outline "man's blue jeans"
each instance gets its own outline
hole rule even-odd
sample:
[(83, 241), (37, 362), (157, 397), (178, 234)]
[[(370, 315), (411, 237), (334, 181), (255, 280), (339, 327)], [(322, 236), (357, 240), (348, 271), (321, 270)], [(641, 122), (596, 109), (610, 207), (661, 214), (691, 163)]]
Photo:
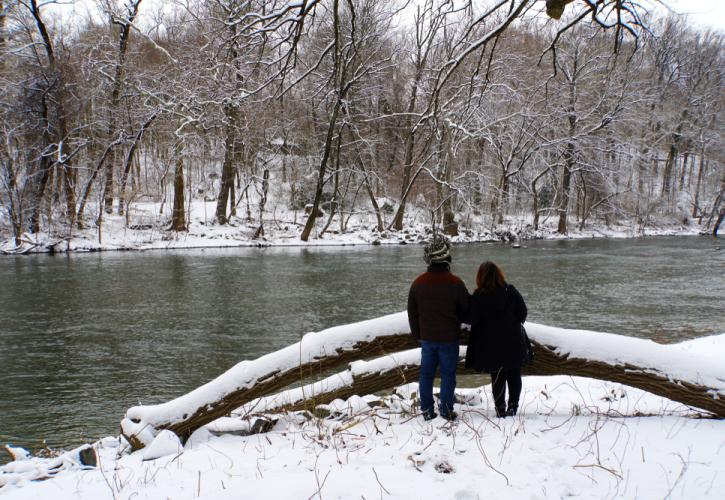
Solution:
[(440, 392), (440, 413), (445, 416), (453, 412), (454, 392), (456, 384), (456, 371), (459, 354), (459, 342), (437, 342), (421, 340), (421, 364), (419, 382), (420, 403), (422, 412), (432, 411), (434, 407), (433, 396), (432, 392), (436, 369), (440, 368), (441, 383)]

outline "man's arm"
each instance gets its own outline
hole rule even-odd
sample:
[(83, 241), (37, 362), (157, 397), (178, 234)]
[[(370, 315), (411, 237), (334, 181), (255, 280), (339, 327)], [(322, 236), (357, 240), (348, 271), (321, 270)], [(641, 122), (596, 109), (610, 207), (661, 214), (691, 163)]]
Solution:
[(407, 306), (407, 311), (410, 329), (413, 337), (419, 340), (420, 336), (419, 315), (417, 303), (414, 296), (413, 287), (411, 286), (408, 297)]
[(461, 281), (460, 285), (457, 289), (457, 299), (456, 310), (458, 318), (461, 323), (471, 324), (470, 313), (470, 307), (471, 297), (464, 283)]

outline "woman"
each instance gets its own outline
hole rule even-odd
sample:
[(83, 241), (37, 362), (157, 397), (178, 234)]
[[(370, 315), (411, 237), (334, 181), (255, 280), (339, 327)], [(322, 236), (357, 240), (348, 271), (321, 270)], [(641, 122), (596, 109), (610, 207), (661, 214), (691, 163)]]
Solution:
[[(521, 325), (527, 318), (527, 308), (521, 294), (511, 285), (506, 283), (504, 273), (495, 263), (488, 261), (480, 265), (476, 278), (477, 288), (471, 299), (470, 312), (471, 333), (466, 356), (466, 367), (482, 372), (488, 372), (491, 376), (496, 413), (497, 417), (516, 416), (522, 386), (521, 377), (521, 368), (523, 361), (521, 334)], [(509, 394), (508, 407), (505, 399), (506, 385), (508, 385)]]

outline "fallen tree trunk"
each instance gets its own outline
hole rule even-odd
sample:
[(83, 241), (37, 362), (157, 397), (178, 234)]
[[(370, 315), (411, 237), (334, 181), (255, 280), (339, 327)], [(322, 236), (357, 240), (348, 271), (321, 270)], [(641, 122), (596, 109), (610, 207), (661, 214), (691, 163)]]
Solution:
[(368, 357), (378, 357), (401, 350), (417, 347), (419, 343), (408, 334), (400, 334), (409, 330), (406, 315), (397, 314), (307, 334), (296, 344), (254, 360), (241, 362), (216, 379), (193, 391), (172, 401), (158, 405), (134, 407), (128, 410), (121, 424), (121, 432), (135, 450), (147, 445), (160, 430), (169, 429), (183, 439), (187, 438), (198, 428), (257, 398), (276, 392), (290, 385), (345, 363)]
[[(394, 315), (308, 334), (297, 344), (254, 360), (240, 363), (218, 378), (186, 395), (164, 404), (130, 408), (121, 424), (122, 433), (135, 449), (145, 447), (161, 429), (170, 429), (185, 440), (195, 430), (245, 404), (338, 365), (351, 361), (349, 382), (328, 390), (325, 398), (348, 397), (354, 394), (367, 394), (413, 380), (417, 377), (419, 357), (417, 350), (390, 355), (396, 351), (417, 347), (418, 343), (410, 336), (405, 313)], [(693, 356), (677, 345), (661, 345), (652, 341), (604, 333), (553, 328), (529, 323), (527, 329), (535, 349), (535, 361), (523, 371), (529, 375), (573, 375), (623, 383), (707, 411), (720, 418), (725, 418), (725, 367), (717, 357)], [(389, 361), (360, 362), (355, 360), (380, 356)], [(371, 362), (383, 366), (379, 372), (370, 371)], [(289, 408), (298, 408), (301, 402), (290, 403)]]
[[(232, 416), (246, 416), (253, 414), (283, 411), (314, 410), (317, 405), (329, 403), (336, 399), (347, 399), (355, 395), (367, 395), (403, 384), (417, 381), (420, 369), (420, 349), (411, 349), (368, 361), (356, 361), (350, 364), (347, 370), (337, 373), (322, 380), (300, 387), (287, 390), (280, 393), (254, 400), (235, 410)], [(462, 347), (458, 370), (464, 370), (463, 361), (466, 349)]]
[(625, 384), (711, 413), (718, 418), (725, 418), (725, 365), (717, 355), (705, 356), (691, 354), (680, 344), (660, 344), (650, 340), (582, 330), (568, 330), (532, 324), (529, 328), (535, 345), (536, 361), (523, 372), (528, 375), (565, 375), (586, 377)]
[[(256, 400), (242, 408), (242, 414), (285, 410), (294, 411), (306, 409), (313, 410), (317, 405), (329, 403), (335, 399), (347, 399), (354, 395), (370, 394), (418, 380), (420, 355), (418, 348), (371, 361), (354, 362), (347, 370), (315, 383)], [(641, 367), (629, 365), (616, 366), (598, 361), (585, 360), (580, 358), (567, 358), (556, 353), (556, 347), (535, 343), (536, 362), (524, 368), (523, 375), (561, 375), (585, 377), (626, 384), (681, 403), (708, 411), (721, 418), (725, 417), (725, 399), (715, 399), (700, 386), (685, 382), (678, 382), (643, 371)], [(465, 346), (458, 365), (458, 374), (472, 374), (476, 372), (465, 368)]]

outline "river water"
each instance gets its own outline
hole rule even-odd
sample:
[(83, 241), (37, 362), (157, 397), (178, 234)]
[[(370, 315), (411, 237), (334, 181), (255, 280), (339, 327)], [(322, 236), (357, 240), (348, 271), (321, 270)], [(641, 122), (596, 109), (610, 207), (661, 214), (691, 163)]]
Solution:
[[(295, 342), (306, 332), (404, 310), (409, 284), (424, 268), (421, 246), (348, 247), (221, 249), (0, 257), (0, 441), (37, 449), (45, 438), (51, 447), (70, 446), (116, 433), (120, 420), (128, 406), (161, 402), (187, 392), (223, 372), (240, 360), (253, 358)], [(592, 329), (671, 342), (725, 331), (725, 246), (722, 240), (700, 237), (620, 240), (534, 241), (517, 250), (502, 244), (472, 244), (453, 248), (453, 269), (471, 288), (478, 264), (487, 258), (498, 262), (528, 302), (530, 321), (563, 327)]]

